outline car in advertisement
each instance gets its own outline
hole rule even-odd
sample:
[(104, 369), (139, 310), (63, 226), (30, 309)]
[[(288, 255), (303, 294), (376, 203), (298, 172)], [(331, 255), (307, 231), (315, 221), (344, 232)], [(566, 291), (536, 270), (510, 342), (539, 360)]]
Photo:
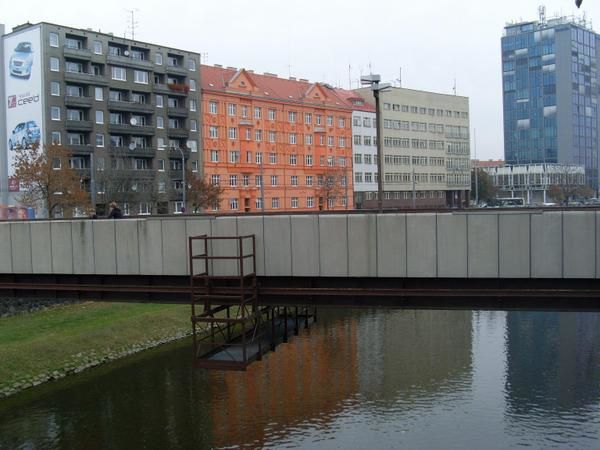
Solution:
[(18, 43), (11, 56), (9, 62), (9, 71), (12, 76), (27, 78), (28, 79), (31, 75), (31, 71), (33, 63), (33, 51), (31, 43), (32, 42), (24, 41)]
[(39, 127), (34, 120), (19, 123), (12, 131), (9, 137), (8, 146), (11, 151), (18, 147), (23, 148), (30, 148), (35, 145), (39, 145), (41, 133)]

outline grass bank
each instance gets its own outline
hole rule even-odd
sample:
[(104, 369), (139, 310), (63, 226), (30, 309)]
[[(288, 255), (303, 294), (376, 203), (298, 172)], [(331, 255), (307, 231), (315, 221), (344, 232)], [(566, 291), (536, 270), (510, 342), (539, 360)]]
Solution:
[(89, 302), (64, 306), (59, 306), (35, 313), (19, 315), (0, 319), (0, 398), (52, 379), (56, 379), (117, 358), (187, 335), (191, 332), (190, 308), (186, 305), (141, 304)]

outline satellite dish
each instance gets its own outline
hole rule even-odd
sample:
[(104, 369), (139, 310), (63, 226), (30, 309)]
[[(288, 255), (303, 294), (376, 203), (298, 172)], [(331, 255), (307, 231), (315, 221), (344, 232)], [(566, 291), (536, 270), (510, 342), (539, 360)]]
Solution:
[(130, 151), (131, 151), (135, 150), (136, 146), (137, 145), (133, 142), (131, 143), (130, 143), (128, 147)]
[(133, 117), (130, 119), (130, 123), (132, 126), (136, 126), (137, 124), (137, 119)]
[(123, 53), (125, 57), (126, 56), (128, 57), (130, 54), (131, 53), (127, 50), (126, 49)]
[(190, 141), (186, 141), (185, 147), (187, 148), (185, 149), (191, 149)]

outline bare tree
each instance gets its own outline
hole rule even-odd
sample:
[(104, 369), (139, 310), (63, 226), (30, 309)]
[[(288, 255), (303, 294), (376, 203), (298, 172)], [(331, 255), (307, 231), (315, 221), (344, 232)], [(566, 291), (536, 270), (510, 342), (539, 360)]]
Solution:
[(203, 178), (196, 172), (186, 171), (187, 199), (191, 203), (194, 213), (198, 213), (201, 209), (205, 209), (220, 201), (224, 189), (217, 185), (215, 185)]
[(554, 200), (558, 202), (569, 201), (576, 198), (587, 197), (593, 195), (593, 190), (585, 184), (585, 176), (581, 171), (580, 166), (568, 165), (556, 165), (549, 174), (551, 178), (548, 193)]
[(35, 146), (28, 148), (21, 147), (15, 149), (15, 159), (14, 164), (15, 176), (23, 190), (18, 198), (21, 203), (32, 206), (42, 205), (47, 209), (50, 218), (61, 209), (66, 216), (72, 216), (75, 208), (85, 211), (90, 209), (90, 195), (83, 187), (83, 178), (70, 164), (71, 153), (67, 148), (54, 144), (43, 147)]
[(332, 203), (337, 198), (346, 195), (347, 189), (347, 177), (345, 167), (339, 166), (329, 166), (323, 174), (318, 175), (317, 185), (318, 184), (316, 192), (319, 197), (320, 204), (322, 199), (326, 204), (326, 209), (330, 209), (330, 202)]

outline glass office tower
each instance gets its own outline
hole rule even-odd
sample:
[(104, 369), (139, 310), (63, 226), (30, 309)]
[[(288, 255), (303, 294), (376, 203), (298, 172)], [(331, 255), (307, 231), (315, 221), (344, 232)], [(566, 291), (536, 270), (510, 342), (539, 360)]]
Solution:
[(502, 55), (505, 159), (508, 164), (551, 163), (577, 164), (585, 166), (587, 185), (598, 190), (598, 116), (597, 53), (599, 36), (590, 29), (584, 21), (571, 18), (562, 17), (553, 19), (507, 25), (502, 40)]

